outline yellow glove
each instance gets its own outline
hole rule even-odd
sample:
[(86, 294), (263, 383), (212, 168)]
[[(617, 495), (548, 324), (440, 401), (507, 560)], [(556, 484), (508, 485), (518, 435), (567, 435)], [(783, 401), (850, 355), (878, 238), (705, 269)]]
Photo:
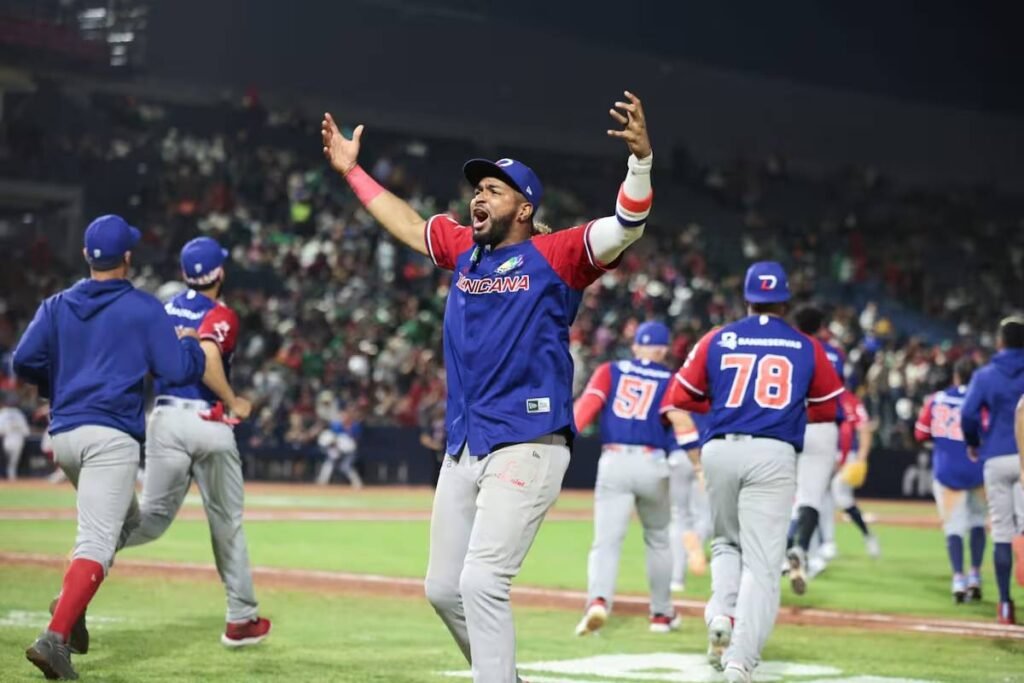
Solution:
[(857, 460), (846, 463), (842, 468), (840, 472), (840, 479), (856, 490), (864, 484), (868, 470), (868, 466), (866, 461)]

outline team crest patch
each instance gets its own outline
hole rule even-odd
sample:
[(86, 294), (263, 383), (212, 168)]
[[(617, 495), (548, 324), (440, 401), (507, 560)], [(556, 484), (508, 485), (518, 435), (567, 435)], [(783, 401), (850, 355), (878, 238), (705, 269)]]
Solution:
[(494, 272), (495, 275), (502, 275), (514, 271), (523, 265), (524, 261), (524, 257), (521, 254), (510, 258), (497, 267), (497, 268)]

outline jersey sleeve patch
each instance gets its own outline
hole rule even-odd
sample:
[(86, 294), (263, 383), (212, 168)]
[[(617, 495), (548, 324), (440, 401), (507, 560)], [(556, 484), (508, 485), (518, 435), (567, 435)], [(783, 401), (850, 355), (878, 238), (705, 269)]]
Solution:
[(234, 351), (237, 342), (239, 323), (237, 314), (231, 309), (221, 304), (209, 311), (202, 321), (197, 331), (201, 340), (209, 340), (216, 343), (222, 354), (228, 354)]

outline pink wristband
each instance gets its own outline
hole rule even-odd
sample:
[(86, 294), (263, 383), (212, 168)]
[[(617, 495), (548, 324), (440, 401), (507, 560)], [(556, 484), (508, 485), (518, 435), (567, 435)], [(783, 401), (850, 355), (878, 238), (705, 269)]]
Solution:
[(381, 193), (385, 190), (379, 183), (377, 183), (361, 166), (357, 165), (346, 174), (345, 178), (348, 183), (357, 197), (364, 206), (368, 204)]

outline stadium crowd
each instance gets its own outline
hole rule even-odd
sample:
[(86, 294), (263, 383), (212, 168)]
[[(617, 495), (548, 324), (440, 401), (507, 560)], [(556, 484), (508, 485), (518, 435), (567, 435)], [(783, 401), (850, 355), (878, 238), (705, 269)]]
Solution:
[[(320, 155), (316, 122), (293, 111), (268, 109), (253, 92), (242, 101), (203, 105), (157, 104), (119, 95), (68, 96), (52, 86), (7, 102), (1, 172), (7, 177), (84, 186), (84, 215), (119, 212), (144, 230), (144, 243), (135, 256), (137, 285), (166, 298), (176, 291), (178, 248), (198, 232), (215, 236), (233, 253), (226, 296), (242, 318), (243, 333), (234, 368), (235, 381), (258, 406), (241, 442), (252, 447), (300, 448), (311, 445), (342, 410), (365, 424), (394, 424), (436, 431), (445, 391), (441, 355), (441, 318), (450, 277), (386, 237), (326, 167)], [(720, 167), (691, 163), (655, 175), (659, 195), (676, 198), (659, 204), (644, 240), (587, 292), (571, 336), (579, 390), (597, 363), (627, 354), (634, 327), (647, 318), (665, 318), (675, 327), (674, 360), (679, 363), (703, 330), (743, 314), (739, 277), (748, 261), (773, 257), (788, 264), (798, 296), (831, 304), (831, 334), (847, 351), (847, 378), (879, 422), (877, 437), (887, 447), (913, 447), (913, 418), (925, 395), (950, 381), (952, 363), (963, 354), (990, 354), (997, 319), (1024, 300), (1024, 202), (984, 188), (923, 188), (897, 185), (869, 168), (816, 173), (792, 170), (779, 158), (741, 159)], [(445, 210), (464, 218), (470, 188), (459, 180), (462, 160), (488, 153), (467, 143), (388, 133), (369, 128), (366, 140), (372, 175), (427, 214)], [(0, 228), (0, 244), (11, 257), (0, 275), (0, 353), (9, 353), (40, 299), (85, 272), (78, 261), (67, 263), (53, 234), (33, 228), (31, 215)], [(620, 169), (601, 162), (527, 150), (502, 150), (502, 155), (521, 156), (538, 170), (549, 188), (541, 219), (559, 228), (607, 212)]]

